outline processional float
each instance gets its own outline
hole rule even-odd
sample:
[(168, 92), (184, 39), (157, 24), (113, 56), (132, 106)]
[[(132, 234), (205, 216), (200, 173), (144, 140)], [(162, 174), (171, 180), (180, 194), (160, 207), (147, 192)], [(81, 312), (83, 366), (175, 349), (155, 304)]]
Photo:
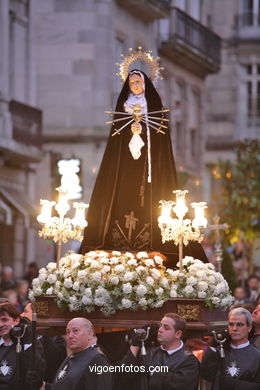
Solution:
[[(165, 116), (169, 110), (163, 107), (159, 96), (153, 85), (160, 77), (161, 68), (150, 52), (136, 51), (130, 50), (119, 65), (119, 74), (124, 84), (115, 109), (106, 112), (113, 117), (106, 123), (112, 125), (110, 134), (90, 203), (86, 223), (85, 216), (86, 203), (75, 203), (76, 214), (73, 220), (65, 217), (69, 207), (64, 189), (59, 188), (60, 199), (55, 207), (60, 217), (51, 217), (51, 211), (55, 202), (41, 201), (42, 211), (37, 220), (44, 225), (39, 234), (45, 238), (53, 238), (58, 245), (56, 264), (50, 263), (33, 283), (33, 293), (39, 326), (62, 331), (70, 317), (83, 316), (91, 320), (97, 328), (130, 328), (159, 322), (165, 312), (176, 312), (186, 319), (189, 333), (197, 335), (211, 328), (218, 329), (225, 325), (226, 313), (221, 310), (233, 303), (228, 286), (222, 275), (216, 272), (211, 264), (205, 263), (205, 255), (200, 245), (207, 222), (204, 213), (206, 202), (191, 203), (195, 213), (194, 219), (184, 217), (188, 211), (184, 198), (188, 191), (179, 191), (169, 129), (169, 119)], [(61, 258), (60, 253), (61, 243), (70, 238), (81, 239), (83, 228), (85, 233), (79, 254), (69, 254)], [(137, 70), (129, 71), (132, 64), (140, 59), (150, 68), (150, 80), (144, 73)], [(172, 258), (167, 264), (171, 268), (165, 269), (164, 258)], [(176, 196), (176, 202), (166, 199), (171, 197), (173, 191)]]

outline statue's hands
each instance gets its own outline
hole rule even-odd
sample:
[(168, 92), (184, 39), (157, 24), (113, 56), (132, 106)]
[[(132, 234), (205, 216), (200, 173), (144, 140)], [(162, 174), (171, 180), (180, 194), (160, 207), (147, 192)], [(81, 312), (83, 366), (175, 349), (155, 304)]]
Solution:
[(131, 130), (133, 134), (140, 134), (142, 130), (142, 127), (140, 123), (136, 122), (134, 122), (131, 126)]

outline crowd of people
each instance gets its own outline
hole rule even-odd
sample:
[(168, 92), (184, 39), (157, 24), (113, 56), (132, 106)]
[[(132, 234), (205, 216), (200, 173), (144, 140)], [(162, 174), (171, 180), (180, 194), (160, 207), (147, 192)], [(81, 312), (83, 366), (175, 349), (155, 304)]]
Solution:
[[(227, 331), (219, 332), (214, 338), (211, 333), (200, 339), (185, 339), (186, 321), (175, 313), (165, 313), (156, 332), (156, 341), (144, 343), (147, 327), (132, 330), (128, 350), (117, 362), (110, 362), (104, 346), (100, 345), (93, 325), (88, 319), (81, 317), (70, 320), (67, 324), (65, 336), (34, 336), (31, 318), (30, 303), (25, 313), (19, 313), (15, 305), (7, 301), (0, 303), (0, 390), (9, 390), (126, 390), (134, 388), (138, 390), (252, 390), (260, 389), (260, 303), (255, 307), (252, 314), (242, 306), (233, 308), (229, 311)], [(21, 348), (16, 348), (21, 342)]]

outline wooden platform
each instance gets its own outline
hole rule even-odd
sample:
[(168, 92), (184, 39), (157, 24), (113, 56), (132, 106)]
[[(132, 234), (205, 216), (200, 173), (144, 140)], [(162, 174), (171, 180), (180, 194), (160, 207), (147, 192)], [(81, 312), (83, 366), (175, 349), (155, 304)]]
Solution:
[(126, 310), (119, 311), (112, 315), (106, 317), (98, 308), (93, 312), (89, 313), (83, 312), (71, 312), (67, 309), (63, 310), (59, 309), (54, 299), (56, 298), (49, 296), (36, 297), (37, 327), (47, 332), (53, 334), (64, 333), (67, 324), (70, 319), (77, 317), (84, 317), (89, 319), (98, 331), (109, 331), (125, 329), (144, 326), (148, 324), (158, 324), (165, 313), (173, 312), (178, 314), (184, 318), (187, 322), (188, 333), (193, 337), (198, 336), (214, 329), (222, 329), (227, 327), (227, 313), (219, 310), (210, 310), (204, 306), (203, 300), (199, 299), (193, 299), (177, 298), (167, 300), (161, 308), (155, 309), (134, 311)]

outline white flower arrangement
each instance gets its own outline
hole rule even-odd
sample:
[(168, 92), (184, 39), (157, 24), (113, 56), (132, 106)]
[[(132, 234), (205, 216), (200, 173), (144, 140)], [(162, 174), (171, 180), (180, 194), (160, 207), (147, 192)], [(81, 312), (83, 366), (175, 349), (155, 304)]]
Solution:
[(231, 305), (233, 301), (228, 285), (222, 275), (214, 270), (214, 266), (209, 263), (204, 263), (191, 257), (183, 258), (184, 270), (184, 277), (179, 278), (179, 270), (165, 269), (162, 257), (157, 254), (148, 254), (144, 252), (139, 252), (135, 256), (130, 252), (123, 253), (116, 251), (110, 253), (102, 251), (92, 251), (83, 255), (70, 253), (61, 259), (59, 269), (56, 268), (56, 263), (49, 263), (46, 268), (40, 269), (38, 277), (33, 280), (33, 288), (30, 292), (30, 299), (33, 300), (36, 296), (45, 295), (52, 295), (56, 296), (58, 307), (68, 307), (71, 311), (82, 310), (91, 313), (97, 305), (104, 314), (109, 315), (124, 309), (132, 310), (157, 308), (162, 306), (167, 299), (176, 297), (195, 298), (204, 298), (205, 305), (214, 308), (225, 309)]

